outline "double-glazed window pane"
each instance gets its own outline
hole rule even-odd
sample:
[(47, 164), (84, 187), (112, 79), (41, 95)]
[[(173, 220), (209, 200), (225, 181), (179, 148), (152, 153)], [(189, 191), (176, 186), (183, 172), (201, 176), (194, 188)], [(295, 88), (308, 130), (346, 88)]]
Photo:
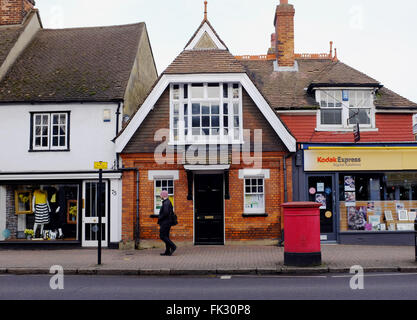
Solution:
[[(236, 140), (240, 139), (242, 122), (241, 113), (241, 88), (239, 83), (194, 83), (192, 84), (171, 85), (171, 130), (174, 141), (179, 141), (183, 139), (196, 141), (198, 137), (209, 136), (220, 136), (232, 137)], [(184, 129), (181, 128), (182, 119), (185, 121)]]
[(264, 210), (265, 197), (264, 186), (264, 179), (258, 178), (245, 178), (245, 211), (249, 212), (252, 211), (260, 211)]
[(66, 133), (67, 119), (66, 121), (67, 115), (65, 114), (53, 114), (52, 117), (52, 147), (65, 147), (66, 145)]
[(38, 115), (34, 115), (35, 120), (34, 123), (35, 123), (34, 130), (34, 148), (45, 149), (49, 147), (49, 123), (50, 115), (48, 114), (36, 114)]
[(192, 84), (191, 87), (191, 97), (195, 99), (196, 98), (204, 98), (204, 88), (203, 84)]
[(159, 180), (155, 180), (154, 197), (155, 209), (154, 207), (155, 214), (159, 214), (160, 209), (162, 206), (162, 199), (160, 195), (162, 191), (167, 191), (168, 193), (169, 198), (172, 204), (174, 205), (174, 180), (170, 179), (157, 179)]
[(371, 124), (370, 111), (372, 110), (368, 109), (350, 108), (349, 111), (349, 124), (358, 124), (369, 125)]
[(372, 96), (370, 92), (363, 90), (359, 90), (355, 91), (351, 90), (349, 93), (349, 124), (354, 124), (371, 125), (371, 114)]
[(65, 113), (58, 114), (33, 114), (34, 119), (33, 134), (34, 139), (33, 142), (33, 149), (38, 150), (44, 150), (63, 149), (67, 147), (68, 123), (68, 115)]
[(320, 105), (321, 125), (344, 125), (342, 126), (359, 124), (364, 125), (372, 125), (372, 93), (368, 90), (324, 90), (320, 92)]
[(193, 135), (219, 135), (220, 131), (220, 109), (218, 104), (213, 104), (207, 103), (201, 104), (193, 103), (192, 122), (193, 131)]
[(321, 97), (320, 101), (321, 111), (321, 125), (342, 125), (342, 91), (338, 90), (330, 90), (328, 91), (324, 91), (320, 92)]
[(220, 95), (220, 87), (218, 83), (214, 83), (216, 84), (208, 84), (207, 90), (207, 94), (209, 99), (212, 98), (218, 99)]
[(333, 109), (335, 110), (329, 109), (322, 109), (321, 112), (321, 124), (326, 125), (340, 125), (342, 122), (342, 110), (340, 109)]

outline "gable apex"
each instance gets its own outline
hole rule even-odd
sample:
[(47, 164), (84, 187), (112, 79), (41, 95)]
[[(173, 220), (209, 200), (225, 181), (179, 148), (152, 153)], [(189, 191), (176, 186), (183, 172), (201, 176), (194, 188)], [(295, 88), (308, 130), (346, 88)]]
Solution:
[(207, 19), (204, 19), (200, 26), (189, 41), (186, 46), (184, 50), (228, 50), (225, 44), (220, 38), (216, 32)]

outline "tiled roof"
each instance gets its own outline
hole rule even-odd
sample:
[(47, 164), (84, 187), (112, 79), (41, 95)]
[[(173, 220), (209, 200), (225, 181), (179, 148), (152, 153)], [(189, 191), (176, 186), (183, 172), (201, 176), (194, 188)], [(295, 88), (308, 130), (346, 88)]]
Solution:
[(3, 64), (8, 55), (10, 51), (13, 47), (21, 33), (23, 32), (24, 28), (25, 27), (20, 25), (18, 26), (17, 26), (0, 27), (0, 66)]
[(379, 86), (380, 84), (378, 81), (351, 67), (339, 61), (333, 62), (333, 61), (326, 66), (318, 77), (312, 81), (313, 85), (325, 84), (330, 85), (337, 84), (368, 85)]
[(20, 102), (29, 101), (33, 102), (64, 101), (113, 101), (123, 99), (127, 85), (134, 63), (142, 33), (145, 27), (144, 23), (128, 25), (105, 27), (83, 28), (52, 30), (44, 29), (38, 32), (33, 41), (13, 66), (0, 84), (0, 102)]
[(245, 67), (248, 75), (273, 108), (286, 108), (290, 109), (309, 108), (317, 106), (315, 100), (312, 96), (307, 94), (306, 89), (323, 71), (327, 67), (331, 64), (331, 60), (298, 60), (299, 72), (278, 72), (274, 71), (274, 61), (270, 60), (242, 60), (241, 62)]
[(186, 50), (181, 53), (164, 72), (164, 74), (187, 74), (210, 73), (245, 73), (245, 70), (241, 63), (227, 50)]
[[(241, 64), (245, 66), (246, 72), (273, 108), (278, 109), (302, 109), (317, 108), (318, 106), (312, 94), (307, 89), (313, 85), (325, 85), (334, 86), (341, 85), (360, 86), (368, 85), (380, 88), (380, 83), (374, 79), (358, 71), (343, 63), (326, 59), (297, 59), (299, 72), (274, 72), (273, 60), (240, 60)], [(378, 93), (376, 101), (376, 107), (407, 107), (416, 108), (417, 104), (406, 99), (388, 89), (383, 87)]]

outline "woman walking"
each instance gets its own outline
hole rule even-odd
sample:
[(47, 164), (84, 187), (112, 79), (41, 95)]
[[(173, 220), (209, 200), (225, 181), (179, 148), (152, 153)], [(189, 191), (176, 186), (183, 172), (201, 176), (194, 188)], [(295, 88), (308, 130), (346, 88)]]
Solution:
[(172, 226), (172, 221), (174, 214), (173, 207), (171, 202), (169, 199), (168, 191), (163, 190), (160, 195), (163, 201), (160, 210), (159, 214), (158, 223), (160, 226), (160, 238), (165, 244), (166, 248), (165, 252), (160, 255), (163, 256), (171, 256), (175, 252), (177, 248), (175, 244), (170, 240), (170, 230)]

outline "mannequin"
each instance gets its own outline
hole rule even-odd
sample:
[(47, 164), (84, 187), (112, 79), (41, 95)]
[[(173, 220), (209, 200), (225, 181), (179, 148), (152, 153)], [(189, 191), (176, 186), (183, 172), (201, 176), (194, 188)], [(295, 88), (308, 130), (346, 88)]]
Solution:
[(49, 200), (51, 211), (51, 230), (53, 230), (56, 234), (56, 238), (61, 239), (65, 238), (62, 229), (64, 222), (62, 218), (62, 213), (64, 212), (64, 208), (62, 207), (62, 203), (61, 199), (63, 196), (63, 192), (57, 190), (56, 187), (51, 187), (53, 188), (48, 189)]
[(49, 214), (51, 210), (49, 205), (47, 193), (42, 186), (39, 190), (35, 190), (33, 197), (33, 210), (35, 217), (34, 234), (36, 238), (36, 232), (39, 225), (41, 228), (40, 235), (43, 236), (43, 230), (45, 225), (49, 224), (50, 220)]

